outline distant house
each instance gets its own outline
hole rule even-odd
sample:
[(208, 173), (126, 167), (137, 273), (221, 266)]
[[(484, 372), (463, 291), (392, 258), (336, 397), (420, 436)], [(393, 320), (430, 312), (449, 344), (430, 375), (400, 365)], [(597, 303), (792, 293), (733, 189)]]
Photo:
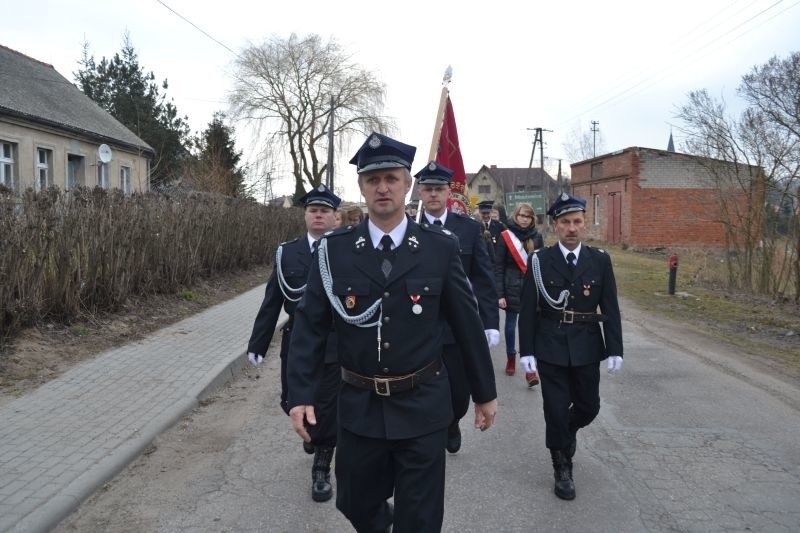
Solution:
[[(760, 185), (761, 169), (664, 150), (636, 147), (631, 147), (570, 165), (572, 193), (587, 200), (587, 237), (613, 243), (621, 243), (636, 247), (651, 248), (673, 246), (723, 247), (726, 235), (721, 198), (723, 194), (729, 206), (736, 202), (742, 210), (749, 201), (740, 187), (727, 186), (720, 180), (719, 175), (738, 173), (743, 182), (752, 181), (757, 198), (748, 205), (763, 205), (763, 184)], [(741, 230), (757, 232), (759, 228), (751, 227)]]
[(97, 186), (122, 189), (126, 193), (149, 190), (149, 165), (154, 156), (154, 149), (133, 133), (79, 90), (50, 65), (0, 45), (0, 184), (17, 191), (31, 187), (40, 190), (52, 185), (67, 189), (76, 186)]
[(483, 165), (477, 173), (467, 175), (470, 194), (478, 197), (478, 202), (491, 200), (498, 206), (503, 206), (509, 215), (517, 203), (524, 202), (531, 203), (537, 215), (539, 223), (543, 222), (546, 209), (559, 193), (558, 184), (547, 172), (540, 168), (499, 168), (495, 165)]
[(286, 195), (268, 200), (268, 205), (273, 207), (277, 207), (286, 208), (292, 207), (293, 203), (293, 195)]

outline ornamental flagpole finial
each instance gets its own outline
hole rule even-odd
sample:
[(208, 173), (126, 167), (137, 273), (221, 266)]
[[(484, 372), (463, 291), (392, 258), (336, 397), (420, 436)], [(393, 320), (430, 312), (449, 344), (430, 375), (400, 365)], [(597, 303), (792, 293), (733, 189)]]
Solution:
[(451, 82), (453, 70), (451, 65), (448, 65), (448, 66), (445, 70), (442, 82), (444, 86), (446, 86)]

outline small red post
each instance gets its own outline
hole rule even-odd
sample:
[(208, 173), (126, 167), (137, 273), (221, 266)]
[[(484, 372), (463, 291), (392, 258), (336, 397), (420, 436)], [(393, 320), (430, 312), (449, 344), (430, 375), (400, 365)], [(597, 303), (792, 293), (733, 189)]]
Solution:
[(674, 295), (675, 293), (676, 278), (678, 266), (678, 258), (677, 254), (672, 254), (668, 260), (669, 273), (668, 290), (668, 295)]

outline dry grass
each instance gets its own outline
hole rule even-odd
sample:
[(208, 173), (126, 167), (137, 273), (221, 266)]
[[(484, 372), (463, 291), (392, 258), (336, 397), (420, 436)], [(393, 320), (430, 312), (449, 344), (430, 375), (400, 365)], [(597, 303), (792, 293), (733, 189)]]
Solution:
[(751, 354), (767, 358), (796, 372), (800, 369), (800, 306), (787, 302), (777, 302), (725, 288), (726, 268), (720, 256), (695, 250), (679, 251), (679, 263), (675, 296), (668, 295), (668, 279), (667, 254), (624, 250), (617, 246), (603, 246), (611, 253), (620, 296), (631, 301), (646, 312), (656, 313), (677, 321), (689, 324), (712, 336), (737, 346)]

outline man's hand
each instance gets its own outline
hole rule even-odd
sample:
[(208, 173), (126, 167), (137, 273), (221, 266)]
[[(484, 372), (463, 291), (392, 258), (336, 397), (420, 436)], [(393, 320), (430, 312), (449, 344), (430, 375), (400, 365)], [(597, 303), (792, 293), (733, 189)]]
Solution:
[(623, 360), (621, 356), (608, 356), (608, 373), (617, 373), (621, 372), (622, 368), (622, 362)]
[(486, 329), (485, 333), (487, 341), (489, 347), (492, 347), (498, 345), (500, 340), (500, 335), (499, 330), (491, 329)]
[(536, 361), (534, 356), (530, 355), (520, 356), (520, 362), (521, 366), (526, 373), (533, 372), (537, 371)]
[(299, 405), (292, 408), (289, 413), (294, 431), (306, 442), (310, 442), (311, 438), (306, 429), (306, 422), (310, 425), (316, 425), (316, 419), (313, 405)]
[(251, 364), (256, 367), (259, 367), (263, 361), (263, 355), (259, 355), (252, 352), (248, 352), (248, 359)]
[(487, 430), (493, 425), (497, 409), (497, 400), (495, 399), (488, 402), (479, 404), (475, 404), (475, 427), (483, 431)]
[(505, 298), (500, 298), (498, 301), (498, 307), (502, 309), (504, 309), (507, 307), (507, 303)]

